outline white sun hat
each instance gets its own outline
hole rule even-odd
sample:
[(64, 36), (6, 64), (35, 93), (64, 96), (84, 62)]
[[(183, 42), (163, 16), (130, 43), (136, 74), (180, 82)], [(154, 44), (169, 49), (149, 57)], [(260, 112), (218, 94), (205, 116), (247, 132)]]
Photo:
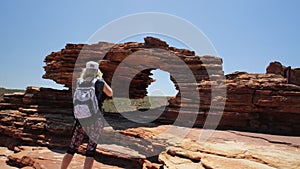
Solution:
[(93, 61), (90, 61), (86, 63), (86, 69), (98, 69), (99, 68), (99, 64), (98, 63)]

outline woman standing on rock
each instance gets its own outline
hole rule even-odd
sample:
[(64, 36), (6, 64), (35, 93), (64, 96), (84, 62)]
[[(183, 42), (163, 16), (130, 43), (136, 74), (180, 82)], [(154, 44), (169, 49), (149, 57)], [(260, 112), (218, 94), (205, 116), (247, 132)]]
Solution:
[[(86, 157), (84, 165), (84, 169), (91, 169), (93, 165), (95, 152), (96, 151), (97, 141), (99, 141), (104, 125), (101, 113), (102, 107), (103, 102), (107, 96), (111, 97), (113, 93), (111, 89), (102, 78), (102, 74), (99, 68), (99, 64), (93, 61), (86, 62), (86, 68), (82, 72), (80, 77), (78, 80), (76, 89), (74, 93), (73, 104), (74, 102), (74, 107), (75, 125), (72, 132), (72, 137), (71, 142), (67, 151), (64, 157), (61, 165), (61, 169), (66, 169), (70, 163), (74, 155), (78, 148), (82, 143), (84, 136), (87, 135), (89, 139), (86, 150)], [(94, 114), (92, 110), (96, 104), (95, 112)], [(97, 100), (93, 102), (93, 97)], [(87, 101), (91, 100), (88, 105)]]

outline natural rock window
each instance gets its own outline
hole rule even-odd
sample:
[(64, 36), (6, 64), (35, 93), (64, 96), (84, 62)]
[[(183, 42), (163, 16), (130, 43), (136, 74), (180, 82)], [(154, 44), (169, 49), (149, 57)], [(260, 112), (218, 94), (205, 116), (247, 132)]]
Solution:
[(159, 69), (155, 69), (157, 70), (152, 70), (151, 73), (153, 75), (149, 76), (155, 80), (155, 81), (150, 84), (147, 89), (148, 94), (146, 95), (151, 96), (160, 96), (173, 97), (177, 95), (178, 91), (175, 86), (175, 84), (171, 81), (169, 73)]

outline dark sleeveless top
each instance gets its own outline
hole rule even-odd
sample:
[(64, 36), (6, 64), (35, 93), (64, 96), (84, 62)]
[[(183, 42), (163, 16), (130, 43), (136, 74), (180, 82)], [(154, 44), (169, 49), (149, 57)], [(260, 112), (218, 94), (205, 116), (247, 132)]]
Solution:
[(104, 100), (108, 97), (107, 96), (103, 91), (104, 85), (105, 84), (103, 80), (98, 79), (95, 84), (95, 93), (98, 101), (99, 111), (100, 109), (102, 113), (102, 108)]

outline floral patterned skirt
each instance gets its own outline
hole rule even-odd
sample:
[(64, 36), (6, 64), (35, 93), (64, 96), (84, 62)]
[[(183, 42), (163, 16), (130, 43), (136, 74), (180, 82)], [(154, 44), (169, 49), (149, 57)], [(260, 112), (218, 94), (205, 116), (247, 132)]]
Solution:
[(85, 136), (88, 136), (88, 142), (86, 152), (86, 156), (88, 156), (93, 157), (95, 153), (97, 144), (100, 140), (103, 129), (104, 126), (103, 121), (101, 118), (97, 118), (97, 120), (91, 121), (84, 121), (80, 120), (80, 123), (77, 119), (73, 128), (71, 142), (67, 151), (67, 153), (68, 153), (73, 155), (78, 149), (78, 148), (82, 143)]

